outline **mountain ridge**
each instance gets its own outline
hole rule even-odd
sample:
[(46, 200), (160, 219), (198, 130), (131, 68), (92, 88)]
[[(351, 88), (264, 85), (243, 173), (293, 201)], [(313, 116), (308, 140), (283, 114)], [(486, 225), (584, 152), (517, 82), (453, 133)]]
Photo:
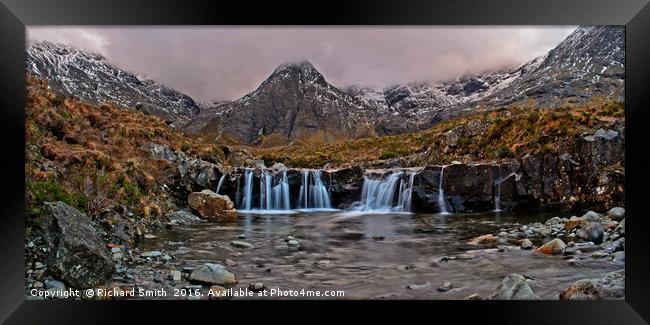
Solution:
[(158, 116), (168, 121), (189, 117), (198, 113), (200, 109), (194, 100), (189, 96), (155, 81), (126, 71), (108, 62), (104, 56), (98, 52), (82, 50), (68, 45), (46, 41), (30, 42), (26, 45), (26, 70), (33, 75), (46, 79), (51, 88), (68, 95), (73, 95), (93, 104), (101, 104), (105, 102), (110, 102), (125, 108), (135, 108)]

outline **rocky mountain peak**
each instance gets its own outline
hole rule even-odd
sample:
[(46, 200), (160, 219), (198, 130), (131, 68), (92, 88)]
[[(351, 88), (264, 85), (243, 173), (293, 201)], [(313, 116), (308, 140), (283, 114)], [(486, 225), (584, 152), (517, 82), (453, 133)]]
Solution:
[(327, 84), (323, 75), (316, 69), (312, 63), (306, 60), (295, 62), (285, 63), (278, 66), (271, 75), (267, 78), (267, 82), (288, 80), (290, 82), (297, 82), (302, 85), (318, 84), (325, 87)]

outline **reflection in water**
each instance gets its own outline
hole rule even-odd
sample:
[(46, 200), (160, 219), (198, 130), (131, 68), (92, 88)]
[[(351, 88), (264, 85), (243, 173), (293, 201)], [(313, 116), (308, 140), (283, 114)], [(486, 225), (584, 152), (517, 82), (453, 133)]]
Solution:
[[(561, 256), (547, 256), (520, 249), (513, 244), (504, 252), (498, 252), (495, 246), (478, 247), (466, 245), (466, 241), (475, 236), (490, 233), (497, 234), (501, 229), (548, 219), (550, 215), (476, 214), (401, 214), (397, 213), (369, 214), (342, 212), (312, 212), (292, 214), (242, 214), (236, 223), (209, 223), (175, 228), (161, 232), (156, 239), (145, 241), (139, 249), (143, 250), (160, 249), (175, 255), (181, 266), (194, 266), (207, 262), (223, 263), (227, 259), (234, 260), (238, 265), (227, 267), (238, 277), (238, 287), (247, 287), (250, 282), (263, 282), (268, 288), (330, 290), (345, 290), (346, 298), (361, 299), (376, 297), (421, 299), (460, 299), (476, 292), (485, 298), (494, 291), (504, 277), (512, 272), (534, 277), (533, 290), (544, 299), (557, 299), (559, 292), (578, 279), (601, 276), (606, 272), (623, 268), (604, 259), (586, 260), (578, 267)], [(240, 249), (227, 244), (243, 233), (247, 241), (255, 246), (251, 249)], [(297, 237), (301, 244), (300, 249), (291, 249), (284, 240), (289, 235)], [(451, 281), (456, 289), (443, 293), (437, 292), (435, 288), (446, 281)], [(442, 261), (442, 256), (454, 256), (468, 252), (474, 258)], [(433, 284), (429, 289), (409, 290), (406, 285), (427, 283)], [(182, 245), (169, 244), (182, 241)]]

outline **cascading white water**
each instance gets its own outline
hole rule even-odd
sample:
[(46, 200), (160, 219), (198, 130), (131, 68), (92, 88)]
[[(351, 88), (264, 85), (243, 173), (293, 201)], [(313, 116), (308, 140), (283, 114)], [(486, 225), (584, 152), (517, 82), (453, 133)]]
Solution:
[(226, 176), (226, 174), (223, 174), (220, 179), (217, 186), (216, 191), (216, 192), (214, 193), (219, 194), (219, 192), (222, 186)]
[(268, 209), (275, 210), (291, 210), (290, 203), (290, 193), (288, 179), (286, 171), (283, 171), (282, 176), (280, 183), (272, 188), (273, 201), (273, 205)]
[(501, 180), (501, 170), (500, 166), (498, 166), (499, 172), (499, 177), (498, 179), (494, 181), (495, 193), (496, 191), (494, 201), (495, 205), (494, 212), (499, 212), (501, 211), (500, 206), (500, 189), (502, 181)]
[(444, 176), (444, 170), (445, 166), (442, 166), (439, 179), (438, 198), (438, 204), (440, 208), (440, 213), (443, 214), (448, 214), (446, 201), (445, 201), (443, 188)]
[(302, 182), (299, 193), (299, 207), (302, 209), (331, 209), (331, 203), (330, 194), (321, 178), (321, 170), (309, 170), (305, 169), (302, 173)]
[[(361, 211), (382, 211), (409, 212), (411, 208), (410, 206), (411, 202), (413, 181), (416, 172), (410, 173), (408, 184), (407, 186), (402, 178), (404, 171), (390, 173), (387, 177), (382, 177), (378, 179), (371, 179), (365, 175), (361, 197), (361, 205), (354, 210)], [(397, 197), (397, 201), (395, 204), (395, 193), (398, 189)], [(399, 182), (399, 190), (397, 185)]]
[[(504, 177), (501, 176), (501, 170), (499, 166), (499, 178), (495, 180), (493, 185), (494, 187), (495, 195), (494, 199), (495, 205), (494, 212), (501, 212), (500, 205), (500, 192), (501, 184), (507, 180), (509, 178), (517, 174), (515, 173), (517, 172), (512, 172), (507, 175)], [(517, 176), (516, 179), (520, 179)]]
[[(283, 211), (291, 209), (290, 204), (290, 192), (287, 174), (287, 172), (283, 170), (279, 183), (273, 186), (273, 176), (269, 170), (262, 170), (259, 183), (259, 205), (256, 207), (260, 210), (279, 210)], [(244, 189), (242, 209), (249, 211), (253, 209), (253, 170), (246, 170), (244, 174)]]
[(252, 182), (253, 176), (253, 171), (251, 170), (246, 170), (244, 176), (245, 181), (244, 186), (243, 208), (246, 210), (251, 210), (252, 208), (252, 202), (253, 186)]

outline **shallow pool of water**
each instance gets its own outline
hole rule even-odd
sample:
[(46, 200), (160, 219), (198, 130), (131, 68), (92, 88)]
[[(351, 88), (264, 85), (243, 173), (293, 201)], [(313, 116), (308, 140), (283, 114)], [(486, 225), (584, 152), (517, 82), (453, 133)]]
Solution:
[[(488, 233), (497, 234), (502, 230), (536, 221), (543, 222), (554, 215), (543, 214), (521, 215), (497, 213), (469, 214), (367, 214), (343, 212), (310, 212), (289, 214), (242, 214), (236, 223), (207, 223), (189, 226), (180, 226), (158, 233), (156, 239), (146, 240), (139, 246), (139, 250), (162, 250), (175, 256), (176, 267), (195, 266), (208, 262), (225, 264), (226, 258), (238, 264), (226, 267), (235, 274), (239, 283), (235, 288), (246, 288), (251, 282), (263, 282), (268, 289), (295, 290), (343, 290), (347, 299), (385, 298), (390, 299), (460, 299), (475, 293), (488, 298), (507, 274), (517, 273), (533, 278), (531, 285), (534, 292), (544, 299), (558, 299), (558, 293), (577, 280), (601, 276), (605, 273), (625, 267), (605, 259), (586, 259), (578, 264), (571, 264), (566, 256), (549, 256), (520, 249), (514, 242), (502, 244), (508, 248), (500, 253), (495, 246), (471, 246), (466, 243), (468, 239)], [(299, 250), (288, 247), (285, 238), (290, 235), (297, 237), (303, 246)], [(235, 240), (249, 242), (255, 248), (237, 248), (228, 244)], [(454, 289), (441, 293), (436, 289), (446, 281), (452, 282)], [(464, 254), (474, 258), (440, 261), (443, 256), (456, 256)], [(162, 269), (169, 269), (169, 265), (157, 265)], [(179, 289), (188, 283), (178, 283)]]

